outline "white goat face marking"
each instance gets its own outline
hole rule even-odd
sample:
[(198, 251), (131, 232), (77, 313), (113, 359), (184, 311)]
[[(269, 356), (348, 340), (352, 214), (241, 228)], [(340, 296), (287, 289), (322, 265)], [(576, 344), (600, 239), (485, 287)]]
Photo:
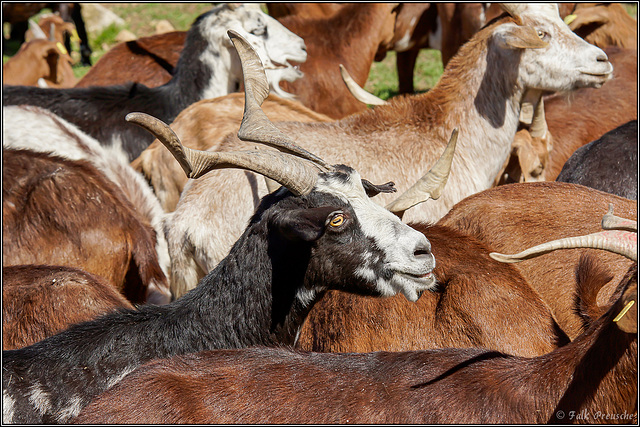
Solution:
[(42, 414), (49, 412), (52, 409), (49, 393), (43, 390), (40, 384), (36, 382), (31, 386), (29, 388), (28, 400), (32, 404), (34, 408)]
[[(435, 259), (430, 252), (430, 243), (423, 234), (402, 223), (394, 214), (369, 199), (361, 183), (361, 177), (355, 170), (349, 170), (346, 180), (333, 174), (321, 174), (315, 189), (332, 194), (351, 204), (365, 236), (371, 239), (381, 255), (377, 255), (375, 251), (364, 256), (364, 262), (355, 273), (368, 282), (373, 282), (381, 295), (391, 296), (401, 292), (409, 301), (416, 301), (420, 293), (435, 286), (435, 279), (432, 272), (435, 267)], [(380, 275), (379, 266), (383, 268), (385, 274)]]
[[(220, 64), (222, 58), (223, 65), (235, 76), (241, 76), (240, 62), (230, 40), (227, 35), (227, 30), (232, 29), (239, 33), (254, 47), (264, 66), (267, 78), (272, 86), (281, 80), (284, 74), (280, 72), (270, 75), (271, 71), (289, 67), (294, 68), (288, 61), (302, 62), (306, 61), (307, 55), (303, 39), (293, 33), (273, 18), (262, 12), (257, 4), (245, 4), (232, 9), (225, 4), (215, 8), (200, 25), (204, 37), (215, 42), (211, 43), (209, 49), (203, 53), (201, 60), (213, 67), (214, 71), (224, 66)], [(206, 97), (216, 97), (230, 92), (219, 93), (206, 93)], [(286, 78), (292, 78), (299, 73), (292, 72), (285, 75)], [(235, 91), (236, 87), (230, 90)]]
[[(582, 87), (599, 87), (612, 77), (613, 66), (607, 61), (607, 55), (599, 48), (588, 43), (572, 32), (555, 11), (555, 16), (551, 16), (549, 9), (525, 13), (521, 17), (524, 25), (532, 27), (538, 33), (542, 40), (548, 43), (548, 47), (523, 50), (521, 62), (528, 65), (521, 68), (520, 78), (526, 88), (557, 91), (572, 90)], [(496, 36), (500, 39), (500, 33), (516, 24), (506, 24), (497, 29)]]

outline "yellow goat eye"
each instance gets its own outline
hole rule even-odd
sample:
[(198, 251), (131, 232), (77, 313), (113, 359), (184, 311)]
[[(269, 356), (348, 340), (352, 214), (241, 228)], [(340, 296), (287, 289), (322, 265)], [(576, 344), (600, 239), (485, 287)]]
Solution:
[(343, 224), (344, 222), (344, 215), (340, 214), (336, 214), (331, 220), (329, 224), (333, 227), (337, 227)]
[(537, 34), (540, 39), (542, 39), (546, 36), (546, 32), (542, 31), (543, 30), (539, 30), (538, 29)]

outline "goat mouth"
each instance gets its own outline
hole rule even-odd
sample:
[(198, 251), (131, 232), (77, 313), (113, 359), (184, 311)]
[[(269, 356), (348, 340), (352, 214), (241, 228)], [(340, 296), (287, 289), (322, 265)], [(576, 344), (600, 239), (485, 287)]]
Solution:
[(424, 283), (422, 284), (427, 284), (430, 286), (435, 279), (434, 276), (433, 271), (423, 274), (401, 273), (400, 274), (405, 277), (415, 282)]

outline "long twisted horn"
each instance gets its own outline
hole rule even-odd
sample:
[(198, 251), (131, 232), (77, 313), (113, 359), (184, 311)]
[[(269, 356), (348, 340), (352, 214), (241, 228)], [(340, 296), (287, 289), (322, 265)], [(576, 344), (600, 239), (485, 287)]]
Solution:
[(395, 200), (385, 207), (392, 212), (397, 213), (401, 213), (415, 205), (426, 201), (430, 199), (438, 199), (441, 194), (448, 179), (452, 161), (455, 151), (459, 131), (456, 127), (452, 132), (449, 142), (443, 153), (436, 163), (422, 178)]
[(228, 30), (227, 33), (235, 47), (241, 60), (245, 89), (245, 106), (243, 119), (237, 136), (242, 140), (261, 143), (271, 146), (283, 152), (293, 154), (316, 163), (324, 170), (331, 170), (330, 166), (317, 156), (299, 147), (288, 137), (272, 124), (260, 107), (269, 94), (269, 85), (260, 58), (250, 44), (238, 33), (233, 30)]
[[(564, 238), (541, 244), (525, 250), (519, 253), (511, 255), (502, 254), (493, 252), (489, 254), (492, 258), (498, 261), (508, 263), (512, 263), (535, 257), (559, 249), (586, 248), (601, 249), (622, 255), (632, 260), (637, 262), (637, 232), (631, 232), (618, 229), (611, 229), (582, 236)], [(611, 226), (609, 222), (612, 216), (615, 223), (615, 228), (619, 228), (620, 220), (628, 222), (633, 222), (619, 218), (612, 215), (610, 206), (610, 211), (603, 218), (603, 228)], [(623, 223), (623, 227), (627, 226), (627, 223)]]
[(637, 221), (632, 220), (619, 217), (613, 214), (613, 205), (609, 203), (609, 208), (607, 213), (603, 217), (601, 227), (606, 230), (625, 230), (630, 231), (637, 232)]

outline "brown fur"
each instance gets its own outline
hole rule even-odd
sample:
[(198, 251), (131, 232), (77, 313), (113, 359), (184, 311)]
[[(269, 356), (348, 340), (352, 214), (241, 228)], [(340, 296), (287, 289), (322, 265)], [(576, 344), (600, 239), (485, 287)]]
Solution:
[(129, 301), (101, 278), (78, 269), (60, 266), (23, 265), (21, 266), (4, 266), (2, 270), (2, 294), (3, 350), (22, 348), (56, 334), (71, 325), (93, 319), (116, 308), (134, 308)]
[(58, 42), (41, 39), (36, 39), (22, 44), (18, 52), (3, 65), (3, 84), (10, 85), (36, 86), (39, 78), (43, 78), (49, 87), (73, 87), (77, 81), (72, 70), (72, 60), (68, 53), (63, 53), (58, 46)]
[(474, 238), (444, 226), (412, 225), (427, 236), (437, 261), (435, 272), (439, 285), (436, 291), (424, 293), (416, 303), (412, 303), (400, 296), (382, 299), (358, 297), (340, 292), (328, 292), (312, 309), (302, 329), (298, 347), (304, 350), (327, 352), (403, 351), (434, 348), (469, 347), (481, 347), (506, 353), (530, 357), (544, 354), (569, 341), (555, 322), (548, 307), (512, 265), (502, 264), (488, 257), (489, 249)]
[(588, 42), (600, 47), (616, 46), (636, 50), (637, 48), (637, 20), (631, 17), (625, 8), (621, 3), (578, 3), (573, 12), (577, 17), (568, 25), (573, 31)]
[(268, 2), (266, 5), (269, 15), (279, 20), (284, 17), (293, 15), (308, 19), (326, 18), (333, 15), (346, 5), (343, 3), (274, 3)]
[(79, 268), (102, 277), (130, 300), (135, 303), (145, 302), (150, 283), (166, 284), (167, 279), (159, 266), (155, 246), (155, 233), (148, 223), (140, 219), (134, 208), (118, 188), (87, 162), (65, 160), (55, 156), (23, 150), (5, 150), (3, 156), (3, 265), (38, 264), (61, 265)]
[[(170, 126), (187, 147), (201, 150), (216, 149), (215, 143), (228, 134), (238, 132), (244, 111), (244, 93), (233, 93), (218, 98), (202, 100), (193, 104), (181, 112)], [(170, 153), (157, 139), (131, 163), (133, 168), (142, 173), (154, 189), (164, 210), (169, 213), (175, 209), (182, 191), (188, 180), (182, 169)], [(285, 100), (275, 95), (269, 95), (262, 105), (263, 110), (269, 119), (287, 120), (305, 122), (331, 121), (329, 117), (315, 112), (294, 101)]]
[[(615, 214), (624, 218), (637, 220), (637, 202), (578, 185), (555, 182), (537, 182), (499, 186), (468, 197), (457, 204), (437, 223), (473, 235), (496, 252), (512, 254), (544, 242), (566, 237), (583, 235), (600, 231), (600, 221), (607, 211), (609, 203), (613, 204)], [(591, 253), (609, 267), (615, 278), (604, 287), (598, 298), (600, 305), (605, 304), (613, 289), (627, 270), (631, 262), (622, 256), (593, 249), (570, 249), (547, 254), (514, 264), (516, 268), (549, 306), (560, 326), (571, 339), (575, 338), (581, 331), (582, 321), (573, 309), (573, 295), (577, 286), (574, 271), (582, 253)]]
[[(612, 320), (630, 299), (637, 301), (637, 264), (616, 288), (617, 301), (576, 340), (547, 354), (534, 358), (525, 358), (482, 349), (444, 349), (397, 353), (385, 352), (343, 354), (295, 352), (284, 349), (261, 348), (211, 351), (153, 361), (139, 368), (96, 399), (79, 414), (75, 421), (79, 423), (306, 423), (317, 424), (348, 423), (375, 424), (514, 423), (521, 424), (582, 422), (631, 423), (637, 408), (637, 334), (623, 332)], [(637, 327), (638, 319), (629, 319)], [(603, 418), (617, 416), (614, 420)]]
[[(75, 29), (75, 25), (70, 22), (65, 22), (58, 14), (51, 14), (47, 15), (42, 15), (38, 21), (38, 25), (49, 38), (53, 27), (53, 41), (64, 43), (67, 36), (70, 36)], [(29, 29), (25, 34), (25, 41), (31, 41), (34, 37), (33, 32)]]
[(553, 137), (553, 148), (549, 153), (549, 160), (545, 172), (546, 180), (555, 180), (566, 161), (576, 149), (598, 138), (608, 131), (613, 129), (629, 121), (637, 118), (637, 52), (613, 47), (604, 49), (614, 67), (613, 79), (604, 84), (602, 88), (598, 89), (588, 88), (580, 89), (569, 94), (558, 94), (545, 98), (545, 115), (549, 131)]
[(346, 5), (329, 18), (304, 19), (297, 15), (281, 18), (280, 22), (291, 31), (303, 38), (307, 47), (308, 56), (306, 61), (300, 65), (300, 70), (306, 75), (293, 82), (282, 82), (281, 86), (285, 91), (295, 94), (300, 102), (313, 110), (329, 116), (335, 119), (344, 117), (350, 114), (366, 110), (367, 106), (353, 98), (342, 80), (339, 69), (339, 64), (343, 64), (357, 83), (363, 87), (367, 80), (374, 58), (379, 50), (386, 51), (392, 38), (396, 15), (393, 10), (397, 5), (393, 3), (361, 3)]
[(90, 68), (86, 75), (77, 83), (76, 87), (105, 86), (121, 84), (128, 82), (137, 82), (149, 87), (157, 87), (169, 82), (173, 76), (173, 72), (183, 48), (186, 37), (186, 31), (175, 31), (171, 32), (155, 35), (117, 44), (104, 54), (96, 64)]

